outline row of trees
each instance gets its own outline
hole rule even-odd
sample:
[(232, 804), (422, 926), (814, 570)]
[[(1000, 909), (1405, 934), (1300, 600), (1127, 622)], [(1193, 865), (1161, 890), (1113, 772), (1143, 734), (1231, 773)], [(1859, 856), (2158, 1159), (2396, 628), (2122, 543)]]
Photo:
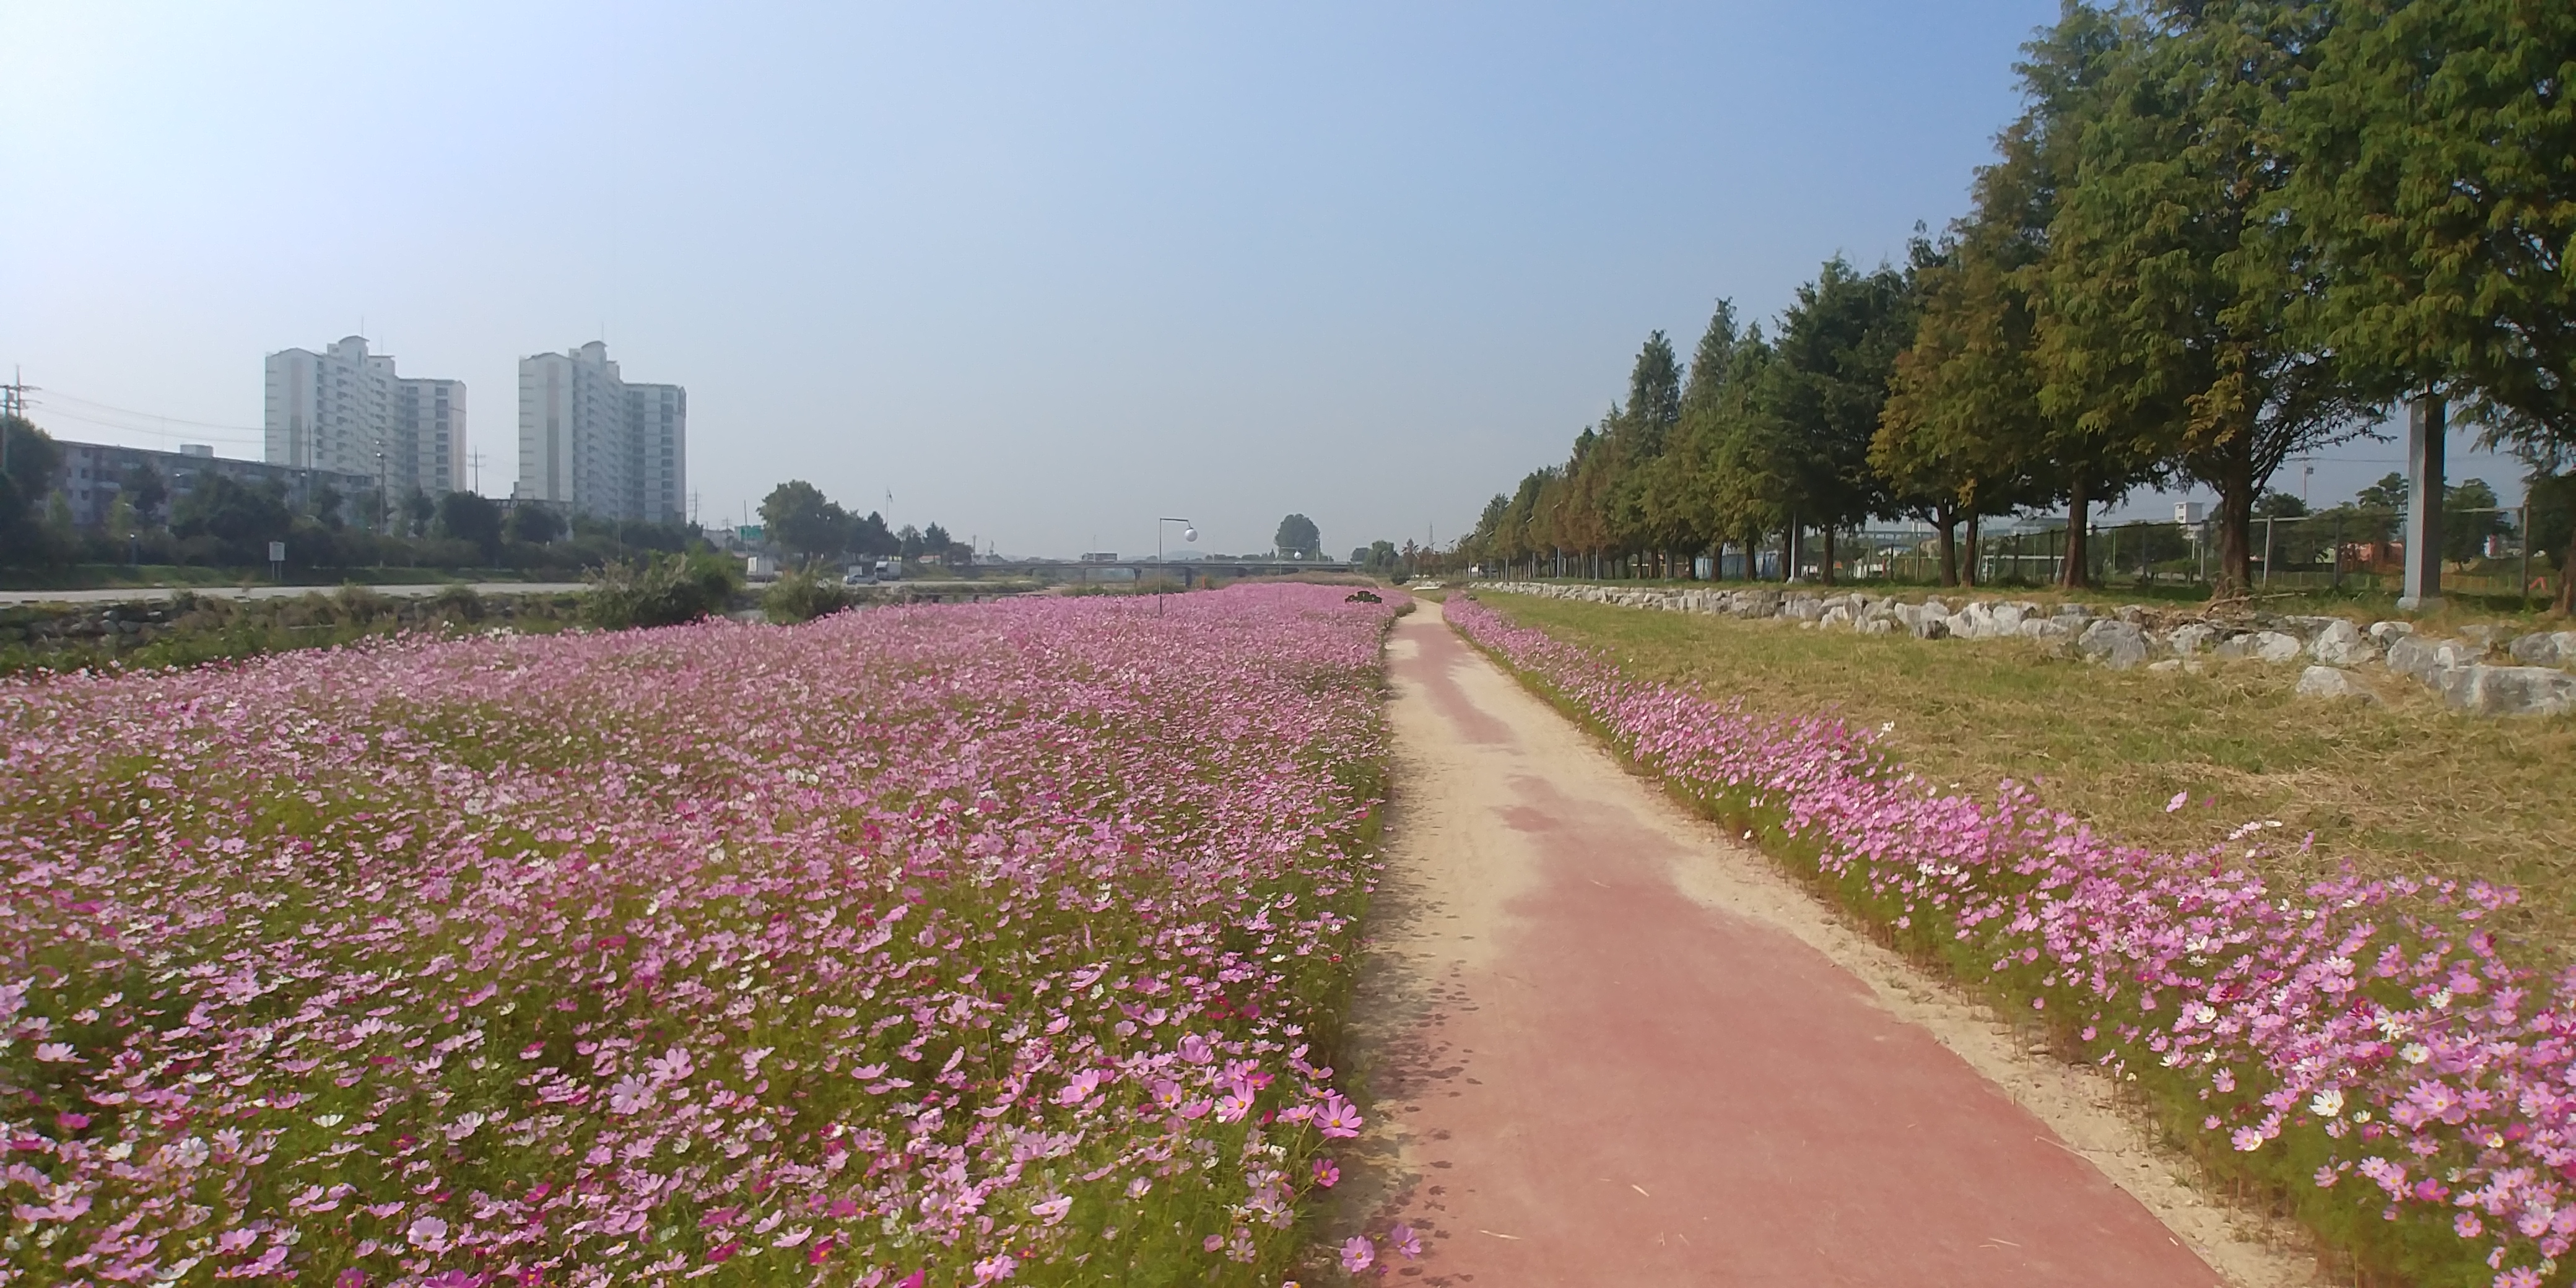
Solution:
[(543, 505), (507, 505), (471, 492), (413, 493), (387, 502), (373, 492), (348, 496), (319, 484), (297, 503), (279, 483), (247, 483), (208, 469), (183, 495), (148, 462), (111, 481), (115, 493), (97, 524), (77, 526), (57, 482), (63, 463), (61, 448), (36, 426), (14, 417), (0, 427), (7, 436), (7, 468), (0, 472), (0, 566), (47, 576), (81, 565), (134, 564), (263, 568), (271, 542), (285, 542), (289, 567), (298, 570), (384, 567), (493, 568), (570, 572), (641, 551), (680, 552), (698, 536), (686, 526), (567, 517)]
[(2068, 515), (2067, 580), (2082, 584), (2089, 512), (2143, 486), (2190, 481), (2218, 493), (2216, 594), (2238, 594), (2250, 583), (2256, 503), (2286, 460), (2368, 433), (2407, 400), (2455, 407), (2532, 466), (2537, 492), (2576, 489), (2576, 270), (2566, 258), (2576, 223), (2576, 112), (2563, 79), (2576, 47), (2576, 7), (2511, 0), (2146, 0), (2110, 8), (2070, 1), (2017, 65), (2026, 105), (1973, 180), (1971, 211), (1937, 235), (1918, 233), (1905, 264), (1866, 271), (1829, 260), (1767, 333), (1722, 302), (1686, 367), (1660, 331), (1639, 352), (1626, 401), (1577, 436), (1571, 457), (1490, 502), (1467, 548), (1476, 558), (1523, 559), (1554, 550), (1661, 560), (1728, 544), (1821, 533), (1830, 571), (1834, 534), (1874, 519), (1922, 519), (1937, 533), (1944, 583), (1957, 582), (1980, 518), (2045, 507)]
[(758, 506), (767, 539), (804, 564), (820, 564), (846, 555), (867, 558), (933, 559), (951, 563), (971, 561), (974, 551), (936, 523), (892, 529), (880, 513), (856, 514), (833, 501), (808, 481), (792, 480), (776, 486)]

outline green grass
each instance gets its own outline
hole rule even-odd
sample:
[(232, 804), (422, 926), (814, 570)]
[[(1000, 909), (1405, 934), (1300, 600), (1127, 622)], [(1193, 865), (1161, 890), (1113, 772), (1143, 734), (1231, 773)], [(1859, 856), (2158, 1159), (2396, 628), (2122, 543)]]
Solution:
[[(20, 590), (72, 590), (174, 587), (230, 587), (280, 584), (267, 567), (221, 567), (194, 565), (80, 564), (48, 569), (0, 569), (0, 588)], [(532, 569), (385, 567), (327, 568), (291, 568), (282, 584), (332, 588), (353, 581), (365, 584), (398, 585), (492, 582), (538, 582), (579, 580), (579, 570), (567, 568)]]
[[(2033, 784), (2042, 799), (2132, 843), (2179, 850), (2214, 844), (2241, 821), (2279, 818), (2290, 836), (2314, 832), (2315, 849), (2271, 858), (2269, 875), (2301, 882), (2335, 872), (2344, 861), (2367, 874), (2478, 878), (2520, 886), (2524, 902), (2499, 927), (2518, 955), (2551, 965), (2576, 960), (2576, 790), (2576, 718), (2471, 719), (2446, 711), (2428, 690), (2396, 676), (2366, 676), (2383, 700), (2376, 706), (2296, 697), (2297, 665), (2209, 662), (2205, 674), (2114, 671), (2055, 656), (2041, 643), (2015, 640), (1932, 641), (1518, 596), (1487, 595), (1485, 601), (1525, 623), (1613, 655), (1627, 671), (1780, 716), (1834, 712), (1858, 725), (1892, 725), (1884, 740), (1899, 760), (1942, 783), (1986, 791), (2005, 778)], [(2164, 806), (2178, 792), (2190, 792), (2191, 806), (2169, 814)]]
[[(2435, 632), (2475, 623), (2504, 623), (2523, 629), (2566, 629), (2564, 620), (2551, 616), (2548, 597), (2447, 591), (2441, 609), (2430, 614), (2402, 612), (2396, 607), (2397, 591), (2364, 585), (2356, 583), (2342, 590), (2281, 584), (2269, 589), (2258, 585), (2249, 597), (2214, 605), (2206, 585), (2112, 583), (2098, 589), (2069, 593), (2052, 586), (2008, 582), (1969, 587), (1940, 587), (1926, 582), (1870, 580), (1785, 587), (1776, 581), (1757, 585), (1821, 595), (1841, 593), (1892, 595), (1914, 601), (1933, 595), (1953, 602), (1974, 599), (2025, 601), (2051, 605), (2069, 601), (2102, 608), (2133, 604), (2182, 614), (2244, 612), (2347, 617), (2361, 624), (2379, 620), (2408, 620)], [(1550, 584), (1606, 586), (1617, 589), (1688, 590), (1741, 589), (1758, 583), (1658, 580), (1541, 579)]]
[(0, 607), (0, 676), (20, 672), (181, 667), (303, 649), (329, 647), (405, 632), (466, 633), (502, 627), (524, 634), (551, 633), (574, 625), (579, 598), (571, 594), (482, 598), (461, 586), (424, 600), (398, 601), (354, 585), (336, 593), (242, 601), (220, 597), (185, 598), (171, 606), (171, 618), (146, 641), (133, 637), (39, 637), (29, 628), (62, 614), (42, 608)]

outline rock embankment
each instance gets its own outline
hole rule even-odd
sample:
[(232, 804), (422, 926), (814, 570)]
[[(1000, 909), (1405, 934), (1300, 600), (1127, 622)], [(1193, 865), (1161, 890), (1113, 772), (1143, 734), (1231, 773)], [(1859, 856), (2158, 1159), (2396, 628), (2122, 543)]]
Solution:
[(1775, 586), (1667, 590), (1580, 584), (1486, 581), (1479, 589), (1655, 610), (1798, 622), (1805, 626), (1927, 639), (2039, 639), (2111, 668), (2198, 669), (2206, 658), (2308, 664), (2298, 691), (2307, 695), (2368, 697), (2368, 689), (2348, 675), (2320, 676), (2371, 664), (2411, 678), (2434, 690), (2454, 709), (2478, 715), (2559, 715), (2576, 711), (2576, 631), (2513, 634), (2502, 627), (2471, 626), (2456, 637), (2432, 638), (2404, 620), (2361, 624), (2342, 617), (2255, 612), (2235, 617), (2202, 617), (2134, 604), (2104, 610), (2078, 604), (1926, 596), (1916, 599), (1857, 591), (1827, 592)]

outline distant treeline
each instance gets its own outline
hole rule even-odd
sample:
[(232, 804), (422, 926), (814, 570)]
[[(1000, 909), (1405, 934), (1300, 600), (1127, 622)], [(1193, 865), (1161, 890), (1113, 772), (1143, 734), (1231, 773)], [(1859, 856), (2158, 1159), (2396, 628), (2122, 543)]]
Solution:
[(2043, 508), (2068, 515), (2065, 579), (2083, 584), (2090, 512), (2143, 487), (2188, 481), (2217, 491), (2215, 594), (2239, 594), (2251, 581), (2257, 503), (2285, 461), (2375, 430), (2393, 406), (2437, 396), (2530, 466), (2534, 503), (2565, 508), (2576, 474), (2576, 267), (2567, 258), (2576, 221), (2576, 5), (2496, 0), (2165, 0), (2106, 8), (2070, 2), (2017, 66), (2026, 105), (1972, 181), (1972, 210), (1936, 235), (1917, 232), (1905, 264), (1864, 271), (1832, 259), (1767, 332), (1722, 302), (1686, 367), (1659, 331), (1636, 358), (1627, 400), (1577, 436), (1568, 462), (1535, 471), (1487, 506), (1463, 553), (1482, 560), (1537, 560), (1553, 552), (1659, 561), (1819, 534), (1830, 571), (1835, 537), (1873, 520), (1922, 520), (1936, 533), (1945, 585), (1973, 566), (1958, 550), (1981, 518)]
[(23, 419), (0, 420), (7, 445), (7, 468), (0, 471), (0, 567), (41, 578), (101, 565), (192, 566), (228, 569), (267, 569), (270, 542), (285, 543), (287, 571), (400, 568), (503, 569), (563, 575), (648, 551), (679, 552), (703, 545), (694, 526), (607, 520), (563, 513), (548, 505), (498, 502), (472, 492), (349, 495), (320, 483), (296, 506), (281, 485), (250, 483), (207, 471), (182, 495), (148, 463), (135, 466), (122, 477), (100, 522), (75, 526), (55, 482), (62, 465), (61, 447), (40, 429)]

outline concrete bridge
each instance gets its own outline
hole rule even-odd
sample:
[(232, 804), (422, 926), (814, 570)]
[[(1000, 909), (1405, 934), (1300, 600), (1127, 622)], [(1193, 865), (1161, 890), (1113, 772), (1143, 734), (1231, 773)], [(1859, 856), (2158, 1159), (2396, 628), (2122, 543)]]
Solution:
[(1211, 578), (1229, 579), (1309, 573), (1351, 574), (1361, 569), (1349, 562), (1269, 558), (1166, 560), (1146, 558), (1122, 560), (1045, 560), (977, 565), (983, 576), (1026, 576), (1050, 583), (1131, 582), (1159, 576), (1177, 579), (1186, 587)]

